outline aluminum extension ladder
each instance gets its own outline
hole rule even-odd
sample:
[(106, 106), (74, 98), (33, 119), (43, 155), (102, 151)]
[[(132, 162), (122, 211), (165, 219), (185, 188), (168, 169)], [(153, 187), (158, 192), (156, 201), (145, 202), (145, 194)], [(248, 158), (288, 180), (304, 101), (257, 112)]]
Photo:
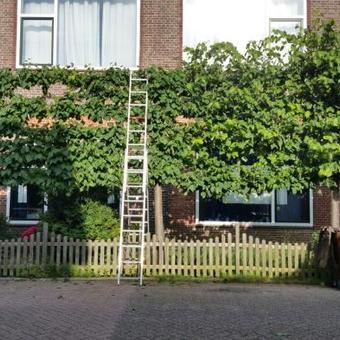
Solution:
[(124, 162), (123, 185), (121, 200), (120, 237), (118, 259), (118, 267), (117, 280), (119, 285), (122, 279), (139, 280), (139, 284), (142, 285), (143, 275), (144, 251), (144, 239), (145, 231), (149, 232), (148, 214), (148, 165), (147, 142), (148, 93), (147, 91), (148, 83), (147, 79), (136, 76), (134, 71), (130, 71), (128, 108), (127, 131), (125, 155)]

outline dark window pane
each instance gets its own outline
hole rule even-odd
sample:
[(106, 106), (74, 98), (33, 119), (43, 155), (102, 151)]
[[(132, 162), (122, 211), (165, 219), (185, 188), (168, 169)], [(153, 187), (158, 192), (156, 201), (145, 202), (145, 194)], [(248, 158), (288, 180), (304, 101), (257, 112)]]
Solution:
[(39, 219), (39, 214), (43, 212), (43, 196), (36, 186), (19, 186), (11, 189), (10, 206), (10, 219), (15, 220), (35, 220)]
[(258, 197), (253, 196), (248, 202), (241, 198), (235, 195), (232, 195), (226, 199), (226, 204), (222, 200), (210, 199), (204, 199), (200, 198), (199, 205), (199, 221), (221, 221), (228, 222), (226, 221), (253, 222), (271, 222), (271, 194), (266, 194)]
[(306, 223), (310, 222), (310, 203), (309, 189), (300, 194), (294, 194), (286, 190), (277, 190), (275, 195), (276, 207), (276, 222)]

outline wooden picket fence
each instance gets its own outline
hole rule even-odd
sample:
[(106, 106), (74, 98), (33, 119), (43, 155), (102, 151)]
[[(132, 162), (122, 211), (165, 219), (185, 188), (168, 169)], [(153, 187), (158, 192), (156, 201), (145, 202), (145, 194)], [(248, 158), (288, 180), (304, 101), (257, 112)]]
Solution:
[[(277, 243), (262, 241), (240, 232), (240, 227), (236, 226), (235, 235), (229, 233), (218, 238), (200, 241), (183, 241), (166, 239), (161, 242), (154, 236), (146, 235), (144, 274), (148, 276), (175, 275), (197, 277), (215, 277), (251, 275), (271, 278), (292, 276), (299, 277), (314, 277), (317, 273), (313, 264), (313, 253), (305, 243)], [(48, 232), (46, 225), (43, 231), (24, 239), (0, 240), (0, 276), (7, 277), (21, 276), (32, 268), (42, 268), (53, 265), (56, 269), (66, 267), (75, 269), (76, 275), (80, 275), (85, 272), (98, 276), (115, 276), (117, 268), (118, 248), (119, 240), (99, 240), (95, 241), (74, 239)]]

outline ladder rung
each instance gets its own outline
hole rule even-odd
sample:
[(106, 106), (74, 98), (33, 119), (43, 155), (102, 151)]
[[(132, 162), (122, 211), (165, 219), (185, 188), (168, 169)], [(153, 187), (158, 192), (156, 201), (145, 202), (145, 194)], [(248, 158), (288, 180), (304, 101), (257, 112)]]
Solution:
[(142, 233), (143, 231), (144, 230), (138, 229), (137, 230), (131, 229), (124, 229), (121, 231), (128, 233)]
[(144, 78), (131, 78), (131, 81), (142, 81), (147, 82), (148, 80)]
[(129, 212), (136, 211), (142, 211), (146, 209), (140, 208), (129, 208), (129, 210), (128, 208)]
[(145, 156), (135, 155), (129, 155), (126, 157), (130, 160), (144, 160), (145, 158)]
[(133, 264), (141, 264), (141, 260), (122, 260), (122, 263)]
[(128, 146), (145, 146), (145, 144), (143, 143), (128, 143)]
[(127, 169), (127, 172), (131, 174), (143, 174), (144, 170), (142, 169)]
[(142, 203), (145, 201), (143, 200), (126, 200), (123, 202), (128, 203)]
[(125, 217), (142, 217), (145, 215), (141, 215), (127, 214), (122, 215)]
[(131, 90), (131, 94), (145, 94), (146, 96), (147, 92), (148, 91), (135, 90)]
[(122, 247), (125, 248), (140, 248), (143, 246), (140, 244), (122, 244)]
[(135, 107), (144, 107), (147, 105), (144, 103), (130, 103), (130, 106)]
[(145, 133), (145, 130), (129, 130), (129, 132), (134, 133)]
[(127, 188), (143, 188), (143, 185), (133, 185), (129, 184), (128, 183)]

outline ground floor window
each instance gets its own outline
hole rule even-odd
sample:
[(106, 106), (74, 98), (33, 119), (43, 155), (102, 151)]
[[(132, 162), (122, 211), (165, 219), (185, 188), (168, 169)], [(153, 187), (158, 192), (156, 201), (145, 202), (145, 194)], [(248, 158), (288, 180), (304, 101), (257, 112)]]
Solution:
[(312, 208), (311, 203), (312, 194), (310, 189), (298, 194), (295, 194), (287, 190), (283, 189), (260, 195), (252, 194), (248, 200), (236, 194), (230, 194), (222, 200), (214, 199), (203, 199), (197, 192), (196, 205), (196, 221), (201, 222), (251, 222), (255, 224), (311, 224), (312, 220), (311, 213)]
[(19, 221), (34, 221), (39, 219), (39, 215), (43, 212), (44, 208), (44, 195), (36, 186), (30, 185), (29, 186), (19, 185), (20, 186), (13, 187), (9, 189), (9, 219)]

